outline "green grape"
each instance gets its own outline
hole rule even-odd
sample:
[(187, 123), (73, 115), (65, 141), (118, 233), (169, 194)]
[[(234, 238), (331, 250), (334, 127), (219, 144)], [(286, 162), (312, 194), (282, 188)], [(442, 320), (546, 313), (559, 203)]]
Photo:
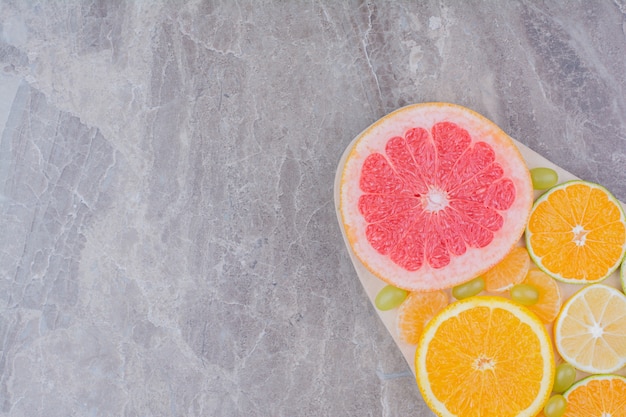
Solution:
[(384, 311), (393, 309), (397, 307), (405, 300), (408, 295), (408, 291), (396, 287), (391, 285), (388, 285), (383, 288), (380, 291), (377, 295), (375, 301), (375, 305), (379, 310)]
[(480, 276), (467, 282), (454, 287), (452, 290), (452, 295), (458, 300), (470, 297), (475, 295), (481, 292), (485, 287), (485, 280)]
[(556, 171), (550, 168), (541, 167), (530, 170), (532, 182), (534, 189), (540, 190), (544, 190), (549, 188), (553, 186), (557, 183), (558, 179), (558, 175)]
[(517, 284), (511, 288), (510, 293), (512, 299), (520, 304), (527, 306), (531, 305), (536, 304), (539, 298), (539, 293), (536, 287), (532, 285), (528, 284)]
[(551, 397), (548, 401), (544, 407), (544, 413), (546, 417), (561, 417), (564, 413), (568, 404), (566, 400), (562, 395), (558, 394)]
[(574, 367), (568, 363), (562, 363), (556, 367), (553, 388), (553, 392), (557, 393), (561, 393), (567, 390), (574, 382), (576, 378), (576, 371)]

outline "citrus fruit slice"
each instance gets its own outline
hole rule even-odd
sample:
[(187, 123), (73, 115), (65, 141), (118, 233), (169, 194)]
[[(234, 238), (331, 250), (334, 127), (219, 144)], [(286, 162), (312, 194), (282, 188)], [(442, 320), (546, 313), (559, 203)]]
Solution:
[(626, 417), (626, 378), (615, 375), (593, 375), (581, 380), (573, 385), (564, 395), (567, 401), (567, 406), (563, 417), (588, 417), (592, 416), (605, 417)]
[(623, 290), (625, 294), (626, 292), (626, 260), (623, 260), (622, 262), (622, 266), (620, 269), (620, 279), (622, 282), (622, 292)]
[(483, 277), (485, 281), (485, 290), (492, 292), (502, 292), (508, 290), (514, 285), (523, 281), (530, 268), (531, 264), (530, 257), (525, 247), (514, 247), (502, 260), (493, 267), (484, 273)]
[(626, 295), (615, 288), (602, 284), (594, 284), (582, 288), (564, 303), (554, 325), (554, 335), (555, 347), (563, 359), (582, 371), (593, 373), (610, 373), (622, 368), (626, 363)]
[(341, 178), (339, 208), (346, 237), (355, 255), (371, 273), (390, 284), (404, 289), (426, 291), (448, 288), (476, 277), (500, 261), (518, 241), (522, 234), (532, 205), (533, 191), (529, 171), (512, 139), (488, 119), (464, 107), (443, 103), (426, 103), (404, 107), (380, 119), (357, 137), (347, 156)]
[(545, 323), (550, 323), (554, 321), (560, 311), (561, 303), (561, 297), (558, 283), (552, 277), (537, 269), (534, 269), (529, 271), (522, 283), (530, 285), (537, 289), (539, 294), (539, 300), (534, 304), (527, 307), (534, 313)]
[(398, 334), (401, 340), (416, 346), (426, 324), (438, 313), (449, 304), (449, 296), (443, 291), (434, 291), (432, 292), (411, 292), (407, 298), (400, 306), (398, 310), (397, 321)]
[(538, 266), (553, 277), (564, 282), (575, 283), (592, 283), (601, 281), (617, 269), (626, 251), (626, 220), (620, 204), (609, 191), (599, 185), (579, 180), (574, 180), (555, 186), (538, 198), (533, 207), (526, 231), (526, 243), (531, 257)]
[(451, 304), (431, 320), (424, 330), (416, 351), (415, 363), (417, 383), (426, 403), (439, 416), (537, 416), (550, 395), (555, 370), (553, 349), (545, 327), (538, 318), (527, 309), (505, 298), (494, 296), (475, 296)]

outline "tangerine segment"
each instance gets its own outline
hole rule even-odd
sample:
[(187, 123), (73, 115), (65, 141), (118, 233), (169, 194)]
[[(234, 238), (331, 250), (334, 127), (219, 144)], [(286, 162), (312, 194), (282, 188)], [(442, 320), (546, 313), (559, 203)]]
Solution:
[(404, 107), (383, 117), (358, 136), (347, 151), (341, 177), (339, 210), (346, 238), (354, 254), (371, 273), (389, 284), (411, 291), (430, 291), (449, 288), (475, 278), (497, 263), (516, 245), (524, 230), (533, 201), (533, 190), (529, 171), (513, 140), (494, 123), (467, 108), (447, 103), (424, 103)]
[(431, 292), (414, 292), (410, 293), (406, 300), (400, 305), (397, 317), (397, 324), (398, 334), (401, 340), (413, 345), (417, 344), (425, 326), (434, 316), (449, 304), (449, 298), (446, 292), (440, 290)]
[(604, 279), (617, 269), (626, 252), (626, 218), (619, 202), (604, 187), (584, 181), (577, 180), (567, 182), (554, 187), (540, 197), (533, 206), (526, 230), (526, 245), (530, 255), (537, 266), (553, 277), (561, 281), (571, 283), (595, 283)]
[(527, 307), (545, 323), (550, 323), (554, 321), (560, 311), (561, 305), (561, 299), (559, 286), (553, 278), (542, 271), (536, 269), (530, 270), (522, 283), (531, 285), (539, 291), (539, 298), (537, 303)]
[(429, 322), (420, 340), (416, 353), (415, 364), (419, 389), (430, 408), (439, 416), (536, 416), (547, 400), (551, 391), (555, 369), (553, 352), (550, 339), (544, 326), (538, 318), (527, 309), (501, 297), (491, 296), (476, 296), (452, 303)]
[(616, 371), (626, 365), (626, 295), (618, 290), (603, 284), (593, 284), (580, 290), (565, 302), (555, 322), (554, 331), (555, 346), (560, 355), (568, 362), (580, 370), (591, 373), (607, 373)]
[(626, 417), (626, 378), (615, 375), (593, 375), (582, 380), (573, 385), (564, 395), (567, 401), (567, 407), (563, 417), (584, 417), (595, 416)]
[(485, 282), (485, 290), (493, 292), (502, 292), (509, 289), (514, 285), (523, 281), (531, 265), (530, 257), (525, 247), (514, 247), (506, 257), (492, 268), (483, 274)]

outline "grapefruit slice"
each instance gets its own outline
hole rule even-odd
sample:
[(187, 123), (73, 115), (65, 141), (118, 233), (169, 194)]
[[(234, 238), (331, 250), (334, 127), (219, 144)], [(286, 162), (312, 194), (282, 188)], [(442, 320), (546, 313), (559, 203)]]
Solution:
[(502, 260), (516, 244), (524, 231), (533, 201), (533, 188), (528, 168), (512, 139), (492, 122), (467, 108), (448, 103), (423, 103), (401, 108), (380, 119), (357, 137), (346, 159), (341, 179), (339, 208), (345, 233), (355, 255), (370, 272), (387, 283), (412, 291), (427, 291), (449, 288), (475, 278)]

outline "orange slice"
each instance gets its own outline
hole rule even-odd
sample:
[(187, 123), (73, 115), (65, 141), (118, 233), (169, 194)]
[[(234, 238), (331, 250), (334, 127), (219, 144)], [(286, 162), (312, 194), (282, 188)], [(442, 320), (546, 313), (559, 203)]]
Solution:
[(554, 321), (560, 311), (561, 303), (561, 297), (558, 283), (552, 277), (537, 269), (534, 269), (529, 271), (522, 283), (531, 285), (537, 289), (539, 294), (539, 298), (536, 304), (527, 307), (533, 312), (545, 323), (550, 323)]
[(525, 416), (537, 416), (550, 395), (555, 371), (553, 351), (549, 336), (543, 323), (527, 309), (509, 300), (495, 296), (475, 296), (451, 304), (431, 320), (424, 331), (417, 348), (415, 362), (418, 386), (427, 404), (439, 416), (496, 416), (500, 417)]
[(485, 281), (485, 290), (492, 292), (502, 292), (508, 290), (514, 285), (523, 281), (531, 265), (530, 257), (525, 247), (515, 247), (506, 255), (504, 259), (482, 275)]
[(564, 360), (570, 363), (579, 370), (594, 374), (614, 372), (626, 365), (626, 295), (615, 288), (602, 284), (593, 284), (580, 290), (565, 302), (555, 322), (554, 329), (554, 335), (555, 347)]
[(400, 306), (398, 310), (397, 321), (398, 334), (401, 340), (416, 346), (426, 324), (439, 312), (449, 304), (449, 296), (443, 291), (434, 291), (432, 292), (412, 292)]
[(533, 260), (540, 268), (558, 280), (571, 283), (593, 283), (601, 281), (618, 268), (626, 250), (626, 219), (620, 204), (609, 191), (597, 184), (576, 180), (557, 185), (536, 200), (526, 230), (526, 245)]
[(615, 375), (595, 375), (586, 378), (574, 384), (564, 395), (567, 401), (567, 405), (566, 410), (562, 417), (589, 417), (593, 416), (604, 417), (626, 417), (626, 378)]
[(518, 241), (523, 233), (533, 201), (533, 190), (528, 168), (513, 140), (491, 121), (464, 107), (446, 103), (424, 103), (403, 107), (383, 117), (358, 136), (349, 150), (341, 176), (339, 210), (346, 237), (354, 254), (371, 273), (391, 285), (411, 291), (430, 291), (449, 288), (468, 281), (483, 273), (502, 259)]

